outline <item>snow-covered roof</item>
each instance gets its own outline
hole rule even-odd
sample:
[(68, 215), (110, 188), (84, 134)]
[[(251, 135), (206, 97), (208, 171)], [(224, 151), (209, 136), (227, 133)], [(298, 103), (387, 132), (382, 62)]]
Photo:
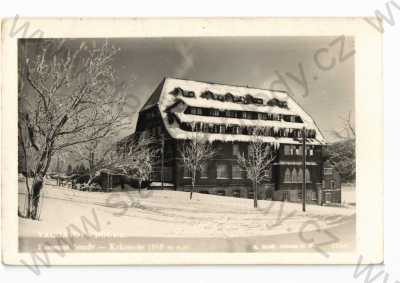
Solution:
[[(219, 133), (198, 133), (182, 130), (177, 121), (168, 121), (168, 112), (172, 112), (179, 118), (180, 122), (195, 123), (222, 124), (228, 125), (228, 124), (245, 126), (299, 129), (304, 128), (316, 131), (315, 139), (308, 139), (307, 143), (317, 145), (322, 144), (326, 144), (326, 140), (309, 114), (302, 109), (287, 93), (280, 91), (267, 90), (242, 86), (235, 86), (171, 78), (165, 78), (157, 88), (157, 93), (153, 93), (151, 97), (151, 103), (147, 102), (143, 108), (142, 111), (156, 105), (158, 106), (164, 123), (168, 132), (173, 138), (180, 139), (190, 139), (197, 135), (210, 141), (250, 141), (252, 137), (248, 135)], [(222, 117), (213, 117), (187, 114), (183, 113), (187, 106), (223, 110), (245, 111), (272, 114), (292, 115), (301, 117), (303, 123), (290, 122), (271, 120), (256, 120)], [(264, 136), (261, 138), (267, 142), (277, 144), (283, 143), (292, 144), (299, 144), (300, 142), (292, 138), (284, 137), (274, 137)], [(245, 99), (245, 97), (256, 100), (257, 102), (244, 103), (223, 99), (210, 98), (206, 94), (211, 93), (219, 96), (219, 97), (228, 95), (232, 97)], [(271, 100), (277, 100), (283, 104), (281, 105), (270, 104)], [(182, 93), (187, 93), (190, 95), (182, 95)], [(176, 92), (183, 91), (181, 94)]]

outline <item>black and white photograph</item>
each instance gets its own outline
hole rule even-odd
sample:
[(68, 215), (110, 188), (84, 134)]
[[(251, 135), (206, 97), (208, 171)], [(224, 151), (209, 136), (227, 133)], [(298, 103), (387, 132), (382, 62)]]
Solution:
[[(19, 68), (18, 121), (19, 247), (20, 251), (32, 251), (43, 243), (78, 233), (75, 250), (96, 251), (152, 251), (241, 252), (296, 251), (314, 249), (307, 241), (324, 229), (342, 239), (339, 247), (334, 239), (326, 248), (336, 251), (354, 249), (356, 192), (355, 178), (354, 71), (354, 40), (350, 38), (319, 37), (227, 38), (62, 39), (22, 39), (18, 42)], [(349, 58), (325, 77), (312, 77), (316, 82), (308, 88), (305, 84), (311, 68), (325, 68), (324, 54), (316, 57), (315, 66), (300, 65), (301, 69), (291, 69), (293, 78), (302, 71), (305, 79), (294, 84), (292, 79), (275, 79), (280, 69), (287, 70), (292, 62), (305, 61), (319, 46), (323, 47), (334, 41), (344, 46)], [(90, 240), (69, 224), (81, 222), (85, 215)]]
[[(241, 24), (250, 35), (213, 33), (211, 22), (208, 32), (165, 35), (154, 33), (131, 36), (59, 36), (54, 32), (42, 37), (15, 38), (15, 109), (15, 157), (14, 180), (6, 179), (16, 187), (7, 192), (17, 199), (12, 214), (16, 253), (28, 255), (36, 266), (40, 255), (50, 253), (64, 264), (92, 263), (86, 256), (98, 257), (95, 263), (298, 263), (356, 263), (356, 253), (367, 246), (371, 248), (370, 263), (381, 260), (380, 225), (367, 237), (365, 224), (380, 220), (369, 217), (369, 213), (379, 217), (379, 200), (366, 211), (372, 197), (369, 186), (379, 195), (381, 188), (367, 178), (379, 177), (377, 166), (373, 175), (364, 174), (366, 165), (372, 174), (375, 168), (366, 161), (376, 155), (373, 136), (368, 152), (360, 145), (358, 132), (364, 136), (367, 126), (372, 132), (378, 126), (358, 117), (368, 115), (366, 108), (356, 97), (361, 82), (372, 91), (373, 80), (360, 80), (363, 68), (358, 68), (368, 46), (361, 44), (364, 34), (333, 32), (285, 35), (255, 35), (249, 26)], [(112, 260), (112, 255), (122, 255), (127, 257)], [(76, 262), (69, 257), (74, 256), (84, 256)], [(191, 22), (181, 18), (176, 25)], [(189, 261), (183, 258), (188, 254), (193, 256)], [(169, 261), (170, 254), (178, 258)], [(18, 264), (28, 264), (26, 258)], [(162, 260), (153, 259), (156, 253)]]

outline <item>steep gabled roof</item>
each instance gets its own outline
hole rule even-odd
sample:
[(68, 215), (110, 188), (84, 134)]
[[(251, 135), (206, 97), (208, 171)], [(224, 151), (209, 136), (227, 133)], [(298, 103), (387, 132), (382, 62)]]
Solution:
[(143, 106), (140, 111), (142, 111), (148, 109), (152, 107), (158, 103), (160, 99), (162, 89), (164, 85), (166, 78), (163, 78), (162, 80), (152, 94), (147, 101)]
[[(171, 122), (170, 115), (172, 110), (173, 114), (182, 122), (192, 124), (199, 123), (218, 124), (262, 127), (298, 129), (305, 127), (310, 130), (315, 130), (316, 134), (316, 138), (308, 141), (308, 144), (325, 144), (326, 140), (309, 114), (302, 109), (286, 92), (254, 88), (243, 86), (233, 86), (214, 83), (202, 82), (171, 78), (164, 78), (143, 107), (141, 111), (157, 105), (160, 111), (163, 121), (168, 132), (173, 138), (180, 139), (192, 139), (193, 135), (202, 136), (211, 141), (215, 140), (226, 141), (249, 141), (251, 136), (239, 134), (205, 133), (196, 133), (182, 130), (176, 121)], [(265, 113), (272, 115), (278, 114), (300, 116), (304, 123), (291, 123), (282, 121), (260, 120), (249, 120), (236, 118), (218, 117), (211, 117), (205, 116), (184, 114), (184, 109), (189, 106), (207, 108), (218, 110), (232, 110)], [(299, 144), (299, 141), (292, 138), (284, 137), (268, 137), (263, 137), (265, 142), (276, 143), (280, 143)], [(243, 101), (232, 101), (232, 96), (236, 99), (242, 99)], [(244, 102), (249, 99), (252, 102)]]

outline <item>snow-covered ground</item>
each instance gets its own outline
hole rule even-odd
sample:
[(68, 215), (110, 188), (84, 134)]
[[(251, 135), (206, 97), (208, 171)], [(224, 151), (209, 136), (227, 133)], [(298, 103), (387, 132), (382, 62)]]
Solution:
[[(266, 236), (329, 228), (341, 225), (347, 222), (355, 212), (353, 207), (342, 208), (308, 205), (306, 213), (301, 212), (301, 204), (284, 202), (259, 201), (259, 209), (253, 209), (253, 200), (194, 193), (193, 199), (189, 201), (189, 193), (176, 191), (145, 191), (140, 194), (136, 191), (107, 193), (101, 192), (83, 192), (51, 185), (45, 185), (42, 201), (40, 221), (35, 221), (19, 218), (19, 230), (21, 238), (42, 237), (67, 236), (71, 224), (82, 227), (82, 217), (87, 218), (90, 222), (95, 223), (93, 211), (101, 224), (99, 231), (89, 228), (91, 235), (109, 237), (187, 237), (191, 238), (202, 237), (224, 238), (237, 237)], [(23, 186), (20, 182), (20, 207), (24, 204)]]
[(351, 184), (342, 184), (342, 203), (344, 204), (355, 205), (356, 203), (356, 189), (355, 185)]

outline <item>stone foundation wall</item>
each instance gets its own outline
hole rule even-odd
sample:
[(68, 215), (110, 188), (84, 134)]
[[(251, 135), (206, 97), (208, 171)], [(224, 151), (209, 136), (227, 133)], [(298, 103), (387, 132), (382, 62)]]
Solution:
[[(217, 187), (206, 187), (202, 186), (200, 187), (195, 187), (193, 192), (208, 194), (236, 197), (245, 198), (254, 198), (253, 190), (251, 188), (244, 186)], [(258, 199), (271, 199), (272, 195), (273, 188), (273, 184), (268, 184), (264, 185), (260, 185), (258, 188)], [(177, 190), (190, 192), (191, 188), (190, 186), (186, 186)]]
[[(279, 201), (300, 202), (302, 201), (302, 191), (298, 189), (294, 190), (282, 190), (274, 191), (272, 194), (272, 200)], [(306, 193), (306, 202), (309, 203), (316, 203), (318, 202), (318, 198), (317, 191), (313, 190), (307, 190)]]

